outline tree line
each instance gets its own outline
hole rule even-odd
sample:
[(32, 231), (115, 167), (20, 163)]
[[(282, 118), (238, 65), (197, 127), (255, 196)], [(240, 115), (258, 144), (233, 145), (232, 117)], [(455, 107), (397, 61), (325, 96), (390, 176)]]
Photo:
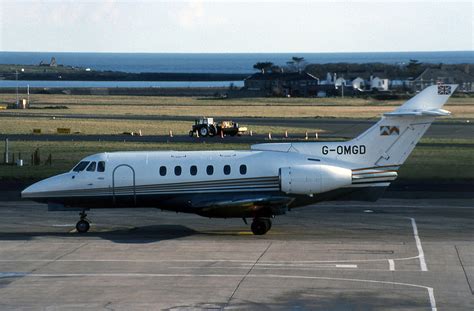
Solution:
[(416, 78), (428, 68), (443, 69), (449, 71), (461, 71), (467, 74), (474, 73), (474, 64), (439, 64), (423, 63), (415, 59), (411, 59), (407, 64), (364, 63), (336, 63), (314, 64), (308, 64), (304, 57), (293, 57), (282, 66), (277, 65), (270, 61), (258, 62), (252, 66), (254, 69), (259, 70), (262, 74), (271, 73), (294, 72), (305, 71), (317, 77), (323, 77), (328, 73), (336, 73), (348, 76), (349, 75), (367, 76), (373, 74), (383, 75), (388, 77), (405, 79), (410, 78)]

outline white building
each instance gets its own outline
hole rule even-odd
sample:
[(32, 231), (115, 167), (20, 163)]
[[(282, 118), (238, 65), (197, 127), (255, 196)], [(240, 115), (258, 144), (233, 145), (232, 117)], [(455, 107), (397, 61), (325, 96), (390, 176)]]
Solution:
[(379, 91), (388, 91), (389, 89), (389, 79), (382, 79), (378, 77), (375, 77), (371, 76), (370, 79), (370, 89), (376, 89)]
[[(332, 74), (328, 72), (326, 76), (326, 79), (320, 81), (320, 85), (330, 85), (334, 84), (333, 74), (332, 76)], [(336, 76), (336, 74), (334, 74), (334, 79)]]
[(360, 77), (358, 77), (352, 81), (352, 85), (355, 90), (357, 90), (361, 91), (365, 90), (365, 86), (366, 84), (364, 79)]
[(347, 84), (346, 85), (346, 80), (344, 78), (340, 77), (340, 78), (335, 79), (334, 84), (336, 88), (341, 86), (342, 85), (346, 86)]

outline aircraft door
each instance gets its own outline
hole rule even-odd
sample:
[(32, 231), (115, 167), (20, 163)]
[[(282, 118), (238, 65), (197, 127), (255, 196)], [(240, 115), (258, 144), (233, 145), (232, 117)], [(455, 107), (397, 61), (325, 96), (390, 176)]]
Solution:
[(132, 166), (126, 164), (122, 164), (115, 167), (112, 174), (112, 182), (113, 202), (115, 206), (126, 207), (132, 207), (136, 205), (136, 180), (135, 171)]

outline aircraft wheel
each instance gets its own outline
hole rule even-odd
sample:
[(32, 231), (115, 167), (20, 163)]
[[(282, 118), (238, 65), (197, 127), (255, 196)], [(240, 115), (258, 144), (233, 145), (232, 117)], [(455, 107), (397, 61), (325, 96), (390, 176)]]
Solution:
[(271, 221), (268, 219), (257, 219), (259, 218), (255, 219), (254, 220), (251, 225), (251, 229), (254, 235), (262, 235), (266, 234), (271, 227)]
[(90, 225), (88, 221), (84, 220), (81, 220), (77, 222), (76, 226), (76, 230), (80, 233), (86, 233), (90, 229)]
[(264, 220), (266, 223), (268, 229), (266, 230), (269, 231), (272, 227), (272, 221), (269, 219), (264, 219)]
[(199, 132), (202, 137), (206, 137), (209, 133), (209, 131), (207, 127), (202, 127), (199, 131)]

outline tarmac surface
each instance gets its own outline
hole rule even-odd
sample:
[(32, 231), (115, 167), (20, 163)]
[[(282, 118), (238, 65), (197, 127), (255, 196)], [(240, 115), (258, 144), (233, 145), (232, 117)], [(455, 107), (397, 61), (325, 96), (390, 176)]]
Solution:
[(383, 199), (375, 203), (356, 202), (326, 203), (293, 210), (286, 215), (275, 218), (270, 232), (264, 236), (253, 236), (241, 219), (208, 219), (193, 215), (169, 213), (151, 209), (94, 210), (88, 213), (92, 223), (91, 232), (81, 235), (73, 230), (78, 215), (74, 212), (47, 212), (46, 206), (28, 201), (0, 201), (0, 310), (201, 310), (235, 310), (239, 309), (268, 310), (474, 310), (474, 200), (471, 193), (463, 198), (451, 199)]

